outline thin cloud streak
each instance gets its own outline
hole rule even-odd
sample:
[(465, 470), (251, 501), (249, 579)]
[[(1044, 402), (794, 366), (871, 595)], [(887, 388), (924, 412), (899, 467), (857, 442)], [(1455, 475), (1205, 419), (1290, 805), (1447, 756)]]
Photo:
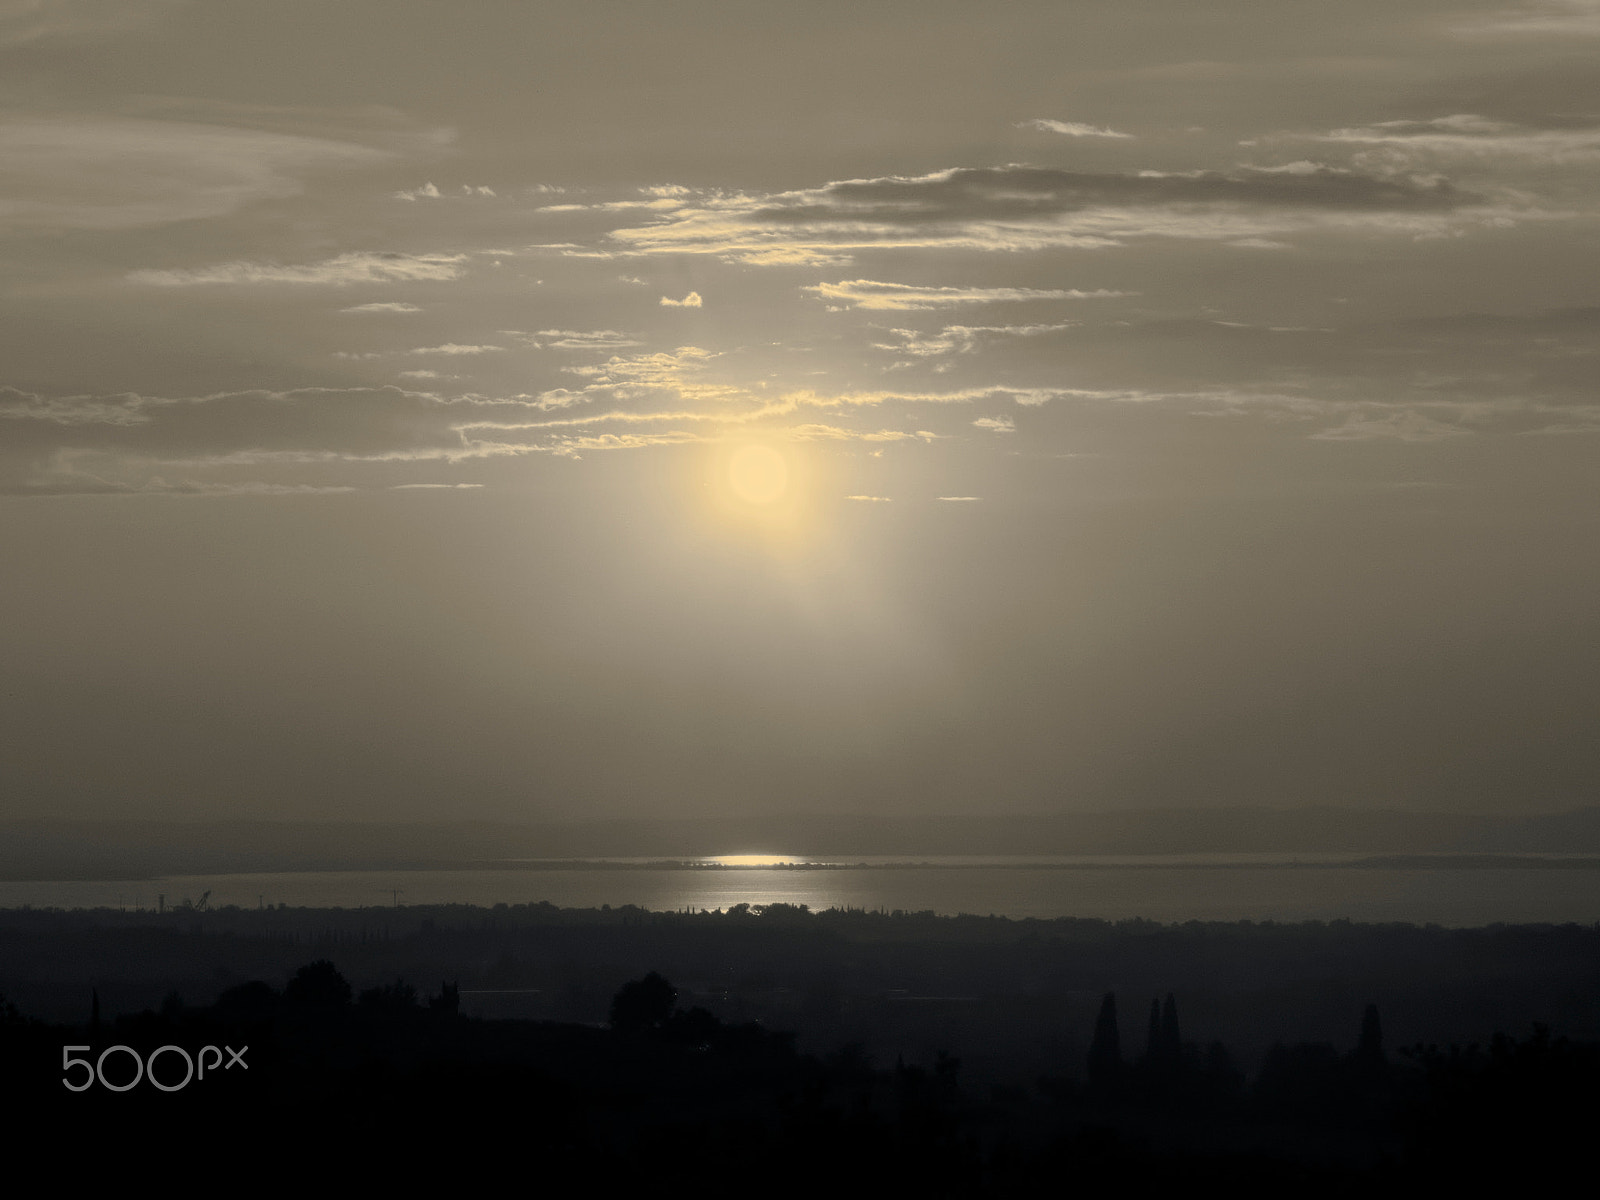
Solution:
[(208, 267), (181, 269), (139, 269), (125, 276), (130, 283), (160, 287), (280, 284), (324, 286), (408, 282), (440, 282), (460, 279), (467, 255), (412, 255), (396, 253), (349, 252), (318, 263), (298, 265), (236, 261)]
[(837, 306), (877, 310), (922, 310), (978, 304), (1047, 300), (1108, 298), (1125, 296), (1129, 293), (1108, 289), (1081, 290), (1069, 289), (996, 288), (944, 286), (930, 287), (861, 279), (805, 286), (801, 290), (813, 293)]

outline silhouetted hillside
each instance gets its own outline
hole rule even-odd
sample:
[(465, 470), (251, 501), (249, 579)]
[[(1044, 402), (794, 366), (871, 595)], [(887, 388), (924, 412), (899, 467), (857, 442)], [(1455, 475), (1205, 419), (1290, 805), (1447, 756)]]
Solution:
[[(1151, 1000), (1148, 1034), (1141, 1050), (1131, 1028), (1120, 1030), (1116, 994), (1099, 1001), (1087, 1054), (1055, 1059), (1041, 1055), (1033, 1076), (1012, 1086), (974, 1081), (960, 1054), (945, 1050), (889, 1062), (846, 1042), (823, 1053), (796, 1050), (795, 1034), (755, 1022), (733, 1022), (686, 1000), (676, 985), (657, 972), (614, 981), (605, 1023), (479, 1019), (460, 1011), (458, 984), (444, 980), (435, 995), (401, 980), (356, 988), (331, 959), (303, 961), (281, 983), (253, 979), (225, 988), (210, 1005), (190, 1005), (170, 992), (158, 1007), (103, 1019), (96, 994), (86, 1023), (39, 1022), (0, 997), (0, 1067), (14, 1114), (7, 1131), (28, 1147), (79, 1138), (86, 1153), (75, 1177), (181, 1150), (187, 1171), (250, 1167), (253, 1179), (305, 1160), (303, 1145), (321, 1146), (364, 1184), (460, 1185), (466, 1171), (493, 1183), (521, 1171), (545, 1181), (603, 1170), (605, 1188), (705, 1189), (708, 1173), (780, 1196), (815, 1195), (818, 1188), (933, 1196), (1038, 1194), (1065, 1182), (1098, 1190), (1199, 1183), (1293, 1188), (1297, 1193), (1337, 1186), (1548, 1185), (1587, 1161), (1600, 1049), (1535, 1027), (1529, 1037), (1496, 1032), (1485, 1045), (1391, 1047), (1375, 1003), (1334, 1041), (1277, 1043), (1250, 1077), (1238, 1069), (1228, 1046), (1185, 1038), (1191, 1014), (1173, 992)], [(1123, 1005), (1121, 1021), (1137, 1027), (1138, 1003)]]

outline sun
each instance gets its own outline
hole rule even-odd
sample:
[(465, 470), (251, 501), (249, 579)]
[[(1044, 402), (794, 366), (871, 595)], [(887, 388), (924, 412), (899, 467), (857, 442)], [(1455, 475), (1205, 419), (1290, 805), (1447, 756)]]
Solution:
[(790, 489), (790, 470), (788, 461), (780, 452), (768, 445), (757, 443), (743, 446), (732, 453), (727, 462), (727, 483), (734, 496), (747, 504), (765, 506), (777, 504), (786, 497)]
[(826, 463), (809, 447), (793, 439), (747, 435), (715, 444), (701, 461), (696, 486), (707, 514), (723, 531), (741, 539), (751, 535), (770, 548), (795, 548), (810, 544), (822, 533), (820, 497), (827, 493), (830, 480)]

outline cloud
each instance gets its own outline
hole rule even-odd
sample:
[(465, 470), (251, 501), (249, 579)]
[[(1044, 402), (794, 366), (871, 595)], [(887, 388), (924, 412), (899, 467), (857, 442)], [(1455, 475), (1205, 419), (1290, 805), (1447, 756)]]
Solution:
[(340, 469), (342, 464), (460, 460), (507, 452), (478, 446), (461, 431), (484, 411), (531, 410), (531, 401), (460, 397), (453, 399), (391, 386), (228, 392), (194, 396), (149, 396), (133, 393), (104, 396), (49, 397), (0, 388), (0, 423), (9, 426), (0, 444), (0, 489), (121, 492), (169, 488), (174, 477), (188, 481), (176, 490), (260, 489), (255, 482), (265, 470), (273, 472), (275, 486), (345, 482), (305, 476)]
[(1398, 411), (1377, 415), (1354, 415), (1339, 425), (1310, 435), (1313, 440), (1347, 441), (1366, 440), (1390, 440), (1408, 442), (1431, 442), (1467, 434), (1468, 430), (1416, 411)]
[(888, 497), (873, 495), (858, 494), (845, 496), (844, 499), (850, 501), (883, 503), (892, 502), (892, 498)]
[(1093, 137), (1119, 139), (1131, 139), (1133, 135), (1103, 127), (1097, 127), (1083, 123), (1067, 122), (1045, 118), (1036, 118), (1018, 124), (1018, 128), (1030, 128), (1075, 137)]
[(605, 238), (621, 255), (706, 254), (757, 265), (810, 263), (865, 249), (947, 249), (1029, 252), (1053, 248), (1110, 246), (1134, 237), (1175, 237), (1220, 240), (1270, 236), (1300, 229), (1349, 226), (1408, 232), (1447, 224), (1453, 213), (1485, 202), (1443, 179), (1422, 179), (1325, 168), (1284, 173), (1244, 170), (1230, 174), (1217, 171), (1096, 173), (1013, 165), (988, 168), (953, 168), (917, 177), (894, 176), (833, 182), (816, 189), (770, 194), (721, 194), (700, 198), (647, 224), (613, 229)]
[(536, 402), (543, 408), (565, 407), (599, 398), (615, 400), (636, 400), (670, 394), (686, 401), (717, 402), (748, 398), (750, 392), (736, 385), (703, 382), (695, 377), (720, 354), (695, 346), (682, 346), (673, 351), (631, 356), (614, 355), (604, 363), (563, 366), (562, 371), (589, 380), (581, 389), (556, 388), (540, 393)]
[(1581, 127), (1537, 128), (1466, 113), (1428, 119), (1405, 119), (1382, 122), (1368, 126), (1333, 129), (1318, 140), (1373, 146), (1410, 157), (1473, 158), (1502, 157), (1530, 159), (1547, 164), (1600, 160), (1600, 122)]
[(1600, 3), (1595, 0), (1532, 0), (1522, 6), (1483, 16), (1463, 18), (1453, 23), (1452, 30), (1460, 35), (1498, 37), (1539, 37), (1600, 36)]
[(105, 230), (156, 226), (232, 213), (251, 203), (302, 194), (306, 175), (318, 170), (370, 166), (393, 158), (390, 152), (336, 140), (195, 123), (132, 118), (20, 117), (0, 121), (0, 158), (7, 172), (6, 195), (0, 202), (0, 228)]
[(22, 45), (51, 38), (99, 37), (117, 33), (146, 22), (188, 0), (3, 0), (0, 4), (0, 46)]
[(901, 339), (898, 343), (878, 343), (875, 348), (913, 356), (919, 358), (937, 357), (957, 353), (973, 353), (986, 340), (1014, 337), (1035, 337), (1074, 328), (1075, 322), (1012, 326), (946, 326), (939, 333), (926, 335), (913, 330), (896, 328), (888, 331), (890, 336)]
[(453, 484), (433, 483), (405, 483), (392, 485), (390, 490), (455, 490), (478, 489), (486, 486), (480, 483), (457, 483)]
[(351, 252), (314, 264), (286, 265), (240, 261), (193, 269), (143, 269), (128, 273), (127, 281), (144, 285), (168, 287), (208, 285), (290, 284), (343, 286), (375, 283), (441, 281), (459, 278), (467, 255), (413, 255), (397, 253)]
[(783, 427), (779, 431), (783, 436), (796, 441), (834, 441), (843, 442), (858, 441), (870, 443), (892, 443), (921, 440), (927, 443), (939, 439), (939, 434), (924, 430), (910, 431), (894, 429), (859, 430), (837, 425), (821, 423), (805, 423)]
[(863, 391), (850, 391), (828, 394), (802, 390), (784, 394), (780, 401), (766, 405), (769, 412), (790, 412), (805, 408), (856, 408), (900, 403), (945, 405), (970, 403), (981, 400), (1008, 399), (1025, 406), (1039, 406), (1055, 400), (1070, 399), (1122, 400), (1139, 396), (1138, 392), (1017, 386), (1006, 384), (988, 384), (980, 386), (943, 392), (890, 389)]
[(345, 313), (370, 313), (413, 314), (423, 311), (419, 306), (405, 302), (370, 302), (364, 304), (343, 308), (338, 311)]
[(537, 348), (546, 349), (589, 350), (612, 350), (633, 348), (643, 344), (631, 335), (617, 330), (604, 330), (582, 331), (554, 329), (546, 329), (533, 334), (511, 332), (507, 333)]
[(638, 449), (661, 445), (677, 445), (705, 440), (702, 435), (689, 431), (672, 431), (656, 434), (601, 434), (560, 437), (539, 448), (561, 456), (578, 457), (582, 451), (600, 451)]
[[(518, 419), (553, 407), (549, 396), (447, 396), (392, 387), (310, 388), (169, 397), (128, 394), (54, 397), (0, 388), (0, 422), (9, 426), (0, 446), (0, 492), (128, 493), (167, 489), (187, 492), (341, 486), (347, 481), (326, 478), (353, 463), (381, 465), (463, 461), (539, 453), (573, 456), (589, 451), (722, 441), (757, 422), (773, 436), (796, 440), (883, 444), (937, 439), (933, 430), (860, 426), (846, 416), (867, 397), (797, 397), (778, 402), (730, 385), (701, 385), (683, 376), (715, 354), (687, 346), (676, 353), (620, 359), (602, 369), (618, 377), (603, 387), (614, 395), (718, 401), (695, 408), (608, 411), (581, 418)], [(795, 414), (814, 407), (832, 408), (841, 418), (831, 421), (794, 420)], [(274, 473), (268, 484), (259, 484), (263, 472)]]
[(503, 351), (504, 347), (493, 345), (481, 345), (447, 343), (436, 346), (414, 348), (405, 352), (411, 355), (425, 355), (468, 356)]
[(850, 307), (879, 310), (922, 310), (971, 304), (1063, 299), (1105, 298), (1127, 295), (1120, 291), (1105, 290), (951, 287), (931, 287), (859, 279), (829, 284), (808, 285), (800, 289), (834, 302), (836, 307)]
[[(411, 202), (419, 200), (436, 200), (449, 198), (433, 182), (429, 181), (419, 188), (408, 190), (400, 190), (395, 193), (395, 198)], [(497, 194), (490, 187), (478, 185), (461, 184), (461, 198), (468, 198), (484, 196), (493, 197)]]
[(995, 418), (987, 417), (975, 419), (972, 423), (976, 427), (998, 433), (1010, 434), (1015, 432), (1014, 418), (1003, 416)]
[(654, 384), (674, 384), (681, 380), (685, 371), (699, 368), (720, 354), (695, 346), (682, 346), (673, 351), (623, 357), (617, 355), (598, 365), (573, 365), (562, 368), (569, 373), (592, 378), (599, 382), (620, 382)]
[(855, 260), (851, 254), (819, 250), (813, 247), (787, 245), (755, 250), (745, 250), (725, 255), (723, 261), (758, 266), (803, 266), (810, 267), (847, 265)]
[(659, 304), (666, 307), (699, 308), (703, 306), (703, 299), (697, 291), (691, 291), (682, 300), (677, 300), (664, 296), (660, 298)]
[(39, 421), (68, 426), (102, 424), (127, 426), (146, 423), (151, 420), (151, 409), (170, 402), (130, 393), (100, 397), (78, 396), (48, 397), (7, 386), (0, 386), (0, 419)]
[(820, 213), (912, 225), (976, 217), (998, 219), (1070, 213), (1107, 205), (1118, 207), (1207, 204), (1366, 210), (1431, 210), (1452, 208), (1469, 201), (1446, 181), (1424, 183), (1367, 176), (1354, 172), (1320, 170), (1278, 178), (1255, 172), (1231, 175), (1217, 171), (1093, 173), (1015, 165), (995, 168), (957, 168), (913, 178), (892, 177), (831, 183), (817, 192), (789, 194), (760, 213), (766, 221), (803, 223)]
[(973, 496), (938, 496), (937, 500), (945, 502), (979, 502), (983, 497)]

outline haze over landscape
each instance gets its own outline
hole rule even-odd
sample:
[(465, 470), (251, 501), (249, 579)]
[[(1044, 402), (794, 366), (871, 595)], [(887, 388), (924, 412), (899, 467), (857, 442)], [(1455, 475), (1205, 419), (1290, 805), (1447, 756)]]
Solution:
[[(0, 678), (0, 819), (38, 821), (690, 823), (713, 839), (754, 841), (848, 817), (934, 831), (992, 816), (1051, 818), (1223, 809), (1296, 810), (1342, 849), (1328, 810), (1384, 810), (1442, 833), (1355, 849), (1594, 850), (1598, 843), (1481, 834), (1595, 804), (1600, 556), (1596, 505), (1600, 11), (1592, 2), (853, 4), (553, 4), (0, 2)], [(698, 852), (808, 849), (740, 841)]]
[(0, 0), (0, 1092), (16, 1146), (126, 1189), (129, 1166), (454, 1193), (478, 1179), (569, 1181), (660, 1196), (747, 1180), (765, 1196), (1136, 1194), (1546, 1194), (1591, 1174), (1600, 1079), (1600, 283), (1600, 0), (870, 0), (540, 0)]

